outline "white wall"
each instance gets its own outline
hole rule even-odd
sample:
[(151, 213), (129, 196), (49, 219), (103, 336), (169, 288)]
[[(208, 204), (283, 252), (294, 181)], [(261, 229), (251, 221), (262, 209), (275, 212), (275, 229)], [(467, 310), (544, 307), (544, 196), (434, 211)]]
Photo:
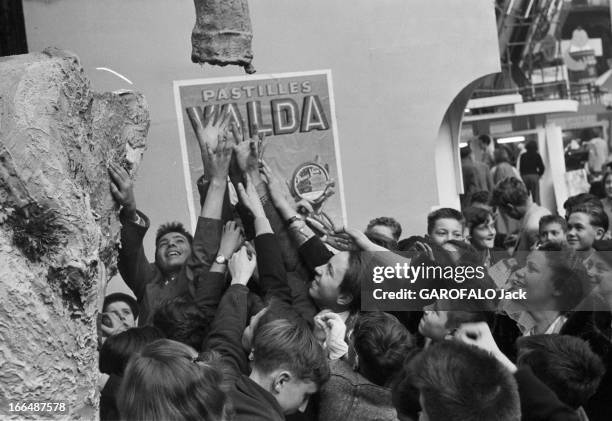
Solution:
[[(332, 68), (349, 225), (362, 228), (372, 216), (389, 215), (400, 220), (406, 234), (424, 233), (426, 214), (439, 200), (435, 159), (436, 142), (446, 110), (462, 89), (478, 77), (500, 70), (493, 0), (319, 0), (301, 1), (258, 0), (249, 2), (254, 32), (254, 65), (260, 74)], [(149, 143), (136, 187), (138, 204), (150, 217), (154, 227), (170, 219), (188, 222), (188, 216), (172, 90), (172, 80), (242, 74), (242, 69), (234, 67), (216, 68), (192, 64), (190, 60), (190, 34), (196, 16), (191, 1), (161, 0), (60, 0), (49, 2), (23, 0), (29, 49), (34, 52), (52, 44), (78, 53), (96, 91), (133, 88), (144, 93), (150, 105), (152, 122)], [(110, 67), (134, 81), (133, 87), (94, 67)], [(149, 237), (146, 246), (150, 253), (154, 247)], [(444, 147), (440, 153), (457, 153)]]

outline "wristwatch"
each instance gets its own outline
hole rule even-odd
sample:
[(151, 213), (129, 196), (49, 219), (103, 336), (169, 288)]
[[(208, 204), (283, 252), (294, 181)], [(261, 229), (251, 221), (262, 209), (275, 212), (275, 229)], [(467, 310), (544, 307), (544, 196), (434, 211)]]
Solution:
[(216, 256), (215, 261), (218, 264), (224, 265), (227, 264), (228, 259), (224, 256), (220, 254)]
[(287, 227), (291, 225), (293, 223), (297, 221), (303, 221), (304, 219), (301, 215), (297, 214), (285, 221), (285, 223)]

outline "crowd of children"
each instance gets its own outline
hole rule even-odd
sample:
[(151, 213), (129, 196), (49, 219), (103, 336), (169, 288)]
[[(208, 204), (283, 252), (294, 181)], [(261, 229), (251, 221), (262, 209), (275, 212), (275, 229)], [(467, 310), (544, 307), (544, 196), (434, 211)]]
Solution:
[[(100, 371), (109, 376), (101, 391), (101, 420), (322, 420), (428, 420), (432, 421), (545, 420), (608, 420), (612, 411), (612, 257), (608, 217), (600, 200), (592, 195), (569, 198), (564, 219), (535, 204), (524, 183), (513, 175), (499, 180), (491, 193), (473, 192), (462, 211), (443, 207), (427, 216), (427, 235), (402, 238), (401, 226), (391, 217), (374, 218), (364, 232), (346, 228), (325, 237), (315, 235), (275, 174), (258, 158), (259, 139), (249, 139), (243, 130), (221, 118), (198, 133), (205, 173), (198, 182), (202, 207), (194, 237), (177, 223), (163, 225), (157, 232), (154, 263), (147, 261), (142, 243), (150, 221), (137, 207), (127, 171), (115, 165), (110, 170), (113, 196), (121, 207), (122, 238), (118, 269), (136, 298), (121, 293), (106, 296), (100, 324)], [(476, 287), (527, 291), (527, 300), (490, 299), (477, 302), (444, 299), (430, 300), (421, 311), (399, 312), (361, 311), (362, 284), (370, 277), (371, 255), (429, 266), (484, 267), (487, 275)], [(502, 217), (518, 220), (518, 233), (502, 235), (496, 230)], [(234, 206), (229, 198), (230, 182), (240, 199)]]

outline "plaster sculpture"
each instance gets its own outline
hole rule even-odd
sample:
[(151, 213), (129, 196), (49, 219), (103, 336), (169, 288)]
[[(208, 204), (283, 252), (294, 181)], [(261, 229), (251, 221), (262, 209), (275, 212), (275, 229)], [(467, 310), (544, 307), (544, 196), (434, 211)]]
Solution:
[(148, 110), (143, 95), (130, 92), (121, 94), (93, 92), (77, 57), (65, 51), (48, 49), (43, 52), (0, 58), (0, 419), (42, 418), (42, 412), (18, 413), (10, 412), (9, 404), (26, 400), (38, 402), (65, 402), (65, 413), (51, 412), (54, 418), (97, 419), (96, 387), (98, 372), (96, 318), (107, 280), (115, 273), (119, 231), (118, 210), (110, 194), (107, 166), (110, 162), (121, 163), (132, 175), (139, 164), (149, 126)]
[(194, 0), (196, 11), (196, 23), (192, 32), (192, 54), (191, 58), (194, 63), (206, 63), (223, 66), (230, 64), (243, 66), (248, 74), (256, 72), (252, 64), (253, 55), (251, 47), (252, 31), (247, 0)]

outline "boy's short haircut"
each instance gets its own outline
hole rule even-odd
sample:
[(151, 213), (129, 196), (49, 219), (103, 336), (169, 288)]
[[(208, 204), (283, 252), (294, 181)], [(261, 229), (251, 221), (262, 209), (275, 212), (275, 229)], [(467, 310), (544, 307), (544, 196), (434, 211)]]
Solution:
[(592, 226), (598, 227), (604, 229), (604, 231), (608, 231), (609, 225), (609, 219), (606, 213), (602, 207), (586, 205), (582, 204), (584, 205), (579, 205), (571, 209), (571, 210), (568, 214), (568, 219), (572, 214), (577, 213), (583, 213), (589, 215), (589, 220)]
[(567, 216), (572, 213), (574, 208), (578, 206), (585, 205), (599, 207), (603, 208), (603, 205), (601, 201), (597, 196), (587, 193), (582, 193), (577, 195), (569, 197), (563, 204), (564, 209)]
[(475, 203), (488, 205), (489, 203), (489, 199), (490, 195), (489, 191), (485, 190), (481, 190), (483, 191), (478, 191), (474, 193), (471, 195), (470, 206), (473, 206)]
[(565, 335), (548, 334), (522, 337), (517, 340), (518, 356), (518, 365), (523, 366), (529, 366), (533, 373), (547, 386), (555, 393), (562, 402), (575, 409), (585, 404), (596, 391), (605, 372), (605, 368), (599, 356), (593, 352), (586, 341), (576, 337)]
[(156, 249), (160, 239), (165, 235), (169, 233), (174, 232), (178, 233), (186, 237), (191, 246), (193, 242), (193, 236), (187, 231), (182, 223), (175, 221), (173, 222), (169, 222), (161, 225), (158, 229), (156, 234), (155, 243)]
[(495, 186), (491, 195), (490, 204), (499, 208), (503, 208), (509, 205), (518, 206), (526, 205), (529, 194), (524, 183), (521, 181), (513, 177), (508, 177), (501, 181)]
[(406, 328), (392, 315), (382, 312), (362, 313), (356, 321), (353, 333), (354, 346), (357, 353), (362, 374), (373, 383), (382, 386), (389, 384), (398, 373), (402, 367), (406, 354), (414, 347), (413, 338)]
[(428, 214), (427, 219), (427, 233), (431, 234), (434, 228), (437, 221), (441, 219), (453, 219), (459, 222), (464, 226), (465, 221), (463, 216), (461, 212), (455, 209), (451, 208), (440, 208)]
[(401, 226), (398, 221), (391, 217), (379, 217), (371, 220), (367, 225), (366, 232), (375, 226), (380, 225), (388, 227), (392, 230), (392, 235), (394, 240), (398, 241), (401, 235), (402, 231)]
[(166, 338), (189, 345), (196, 350), (200, 351), (205, 338), (208, 334), (210, 325), (214, 317), (214, 314), (206, 314), (195, 304), (194, 300), (183, 296), (179, 296), (165, 301), (154, 311), (152, 324), (162, 332), (163, 332)]
[(561, 226), (563, 232), (566, 233), (567, 231), (567, 221), (562, 217), (558, 215), (545, 215), (540, 218), (539, 225), (539, 233), (548, 225), (553, 224), (557, 224)]
[(131, 356), (140, 352), (147, 345), (155, 340), (164, 338), (163, 332), (152, 326), (145, 326), (143, 327), (136, 327), (128, 329), (118, 334), (109, 337), (104, 343), (100, 350), (99, 359), (99, 369), (101, 373), (123, 376), (125, 368)]
[(513, 421), (519, 420), (521, 415), (517, 384), (512, 374), (487, 352), (472, 346), (455, 341), (443, 341), (429, 347), (410, 362), (407, 377), (411, 378), (415, 387), (419, 390), (424, 411), (430, 421), (478, 421), (482, 420)]
[(253, 359), (252, 364), (254, 369), (266, 374), (280, 368), (287, 370), (297, 377), (297, 379), (304, 381), (310, 380), (320, 386), (328, 380), (330, 375), (327, 358), (323, 349), (314, 336), (306, 322), (302, 320), (291, 321), (283, 319), (279, 319), (260, 325), (256, 328), (253, 340)]

